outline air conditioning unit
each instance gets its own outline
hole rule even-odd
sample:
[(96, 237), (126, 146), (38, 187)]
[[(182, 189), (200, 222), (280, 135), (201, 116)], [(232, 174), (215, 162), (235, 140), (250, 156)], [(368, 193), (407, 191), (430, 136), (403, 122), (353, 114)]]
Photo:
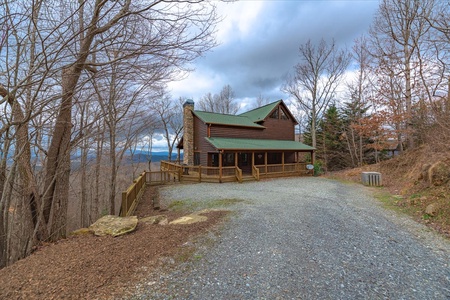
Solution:
[(361, 180), (364, 185), (371, 186), (382, 186), (382, 178), (381, 173), (377, 172), (362, 172), (361, 176)]

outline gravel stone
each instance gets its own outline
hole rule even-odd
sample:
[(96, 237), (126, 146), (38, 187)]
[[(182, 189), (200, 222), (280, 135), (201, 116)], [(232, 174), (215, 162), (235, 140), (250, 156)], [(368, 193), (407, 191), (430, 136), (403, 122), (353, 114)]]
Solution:
[(426, 227), (392, 211), (384, 209), (371, 194), (374, 189), (322, 178), (302, 177), (243, 183), (177, 185), (161, 189), (161, 201), (166, 203), (179, 200), (196, 202), (200, 205), (212, 200), (235, 198), (245, 200), (227, 208), (236, 211), (220, 230), (197, 241), (197, 251), (191, 260), (154, 276), (138, 287), (132, 299), (450, 299), (450, 242)]

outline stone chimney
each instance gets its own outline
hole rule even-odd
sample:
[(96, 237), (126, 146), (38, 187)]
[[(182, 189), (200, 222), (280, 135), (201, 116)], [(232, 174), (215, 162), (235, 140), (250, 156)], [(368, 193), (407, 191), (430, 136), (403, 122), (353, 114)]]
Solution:
[(192, 111), (194, 110), (194, 101), (189, 99), (183, 104), (183, 124), (184, 128), (183, 139), (183, 163), (189, 165), (194, 165), (194, 119)]

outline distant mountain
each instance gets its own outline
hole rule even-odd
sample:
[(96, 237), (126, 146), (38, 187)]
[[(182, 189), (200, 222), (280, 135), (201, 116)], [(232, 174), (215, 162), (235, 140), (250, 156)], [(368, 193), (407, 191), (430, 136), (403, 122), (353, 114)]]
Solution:
[[(159, 162), (162, 160), (168, 160), (168, 152), (154, 152), (150, 155), (145, 151), (140, 151), (138, 150), (133, 153), (134, 154), (128, 153), (125, 155), (124, 160), (135, 163), (140, 162), (147, 162), (151, 159), (151, 162)], [(172, 161), (176, 160), (177, 156), (177, 152), (173, 153), (172, 154), (171, 159)], [(182, 154), (180, 159), (182, 159)]]

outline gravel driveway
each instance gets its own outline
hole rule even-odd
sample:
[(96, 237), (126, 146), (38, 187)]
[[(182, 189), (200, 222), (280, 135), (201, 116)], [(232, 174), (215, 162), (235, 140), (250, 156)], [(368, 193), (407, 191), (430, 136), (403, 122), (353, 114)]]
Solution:
[(199, 249), (192, 260), (177, 266), (170, 271), (151, 278), (139, 286), (133, 299), (450, 299), (450, 243), (435, 234), (427, 228), (391, 211), (383, 209), (371, 195), (370, 189), (354, 184), (348, 184), (321, 178), (302, 177), (247, 183), (177, 185), (164, 188), (161, 192), (165, 200), (187, 200), (200, 203), (220, 199), (239, 199), (246, 200), (228, 208), (236, 212), (218, 233), (213, 233), (199, 242)]

